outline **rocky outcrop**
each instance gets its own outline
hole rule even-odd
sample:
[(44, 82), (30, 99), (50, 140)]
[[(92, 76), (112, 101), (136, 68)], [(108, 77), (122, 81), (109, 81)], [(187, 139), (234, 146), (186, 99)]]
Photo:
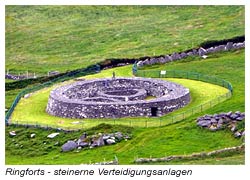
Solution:
[(127, 134), (123, 134), (122, 132), (115, 132), (117, 133), (104, 134), (98, 133), (100, 134), (88, 136), (86, 133), (82, 133), (84, 134), (78, 139), (74, 141), (70, 140), (65, 143), (61, 148), (63, 152), (69, 151), (77, 149), (80, 150), (83, 148), (94, 148), (103, 146), (108, 145), (115, 144), (119, 142), (124, 140), (126, 141), (132, 138), (131, 137), (131, 136)]
[(205, 115), (201, 117), (197, 118), (197, 125), (201, 127), (206, 128), (212, 131), (216, 131), (223, 128), (229, 128), (234, 135), (234, 136), (238, 138), (244, 135), (245, 134), (244, 130), (238, 130), (237, 127), (237, 123), (244, 120), (245, 118), (245, 113), (240, 113), (242, 112), (236, 111), (234, 114), (231, 110), (230, 112), (217, 114), (211, 115)]
[(77, 148), (77, 143), (74, 141), (70, 141), (66, 142), (62, 147), (62, 150), (63, 152), (70, 151), (76, 148)]

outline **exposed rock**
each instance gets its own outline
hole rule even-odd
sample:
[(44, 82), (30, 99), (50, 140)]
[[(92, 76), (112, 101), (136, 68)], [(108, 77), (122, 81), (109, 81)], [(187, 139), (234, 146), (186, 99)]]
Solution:
[(246, 118), (244, 117), (237, 117), (236, 119), (237, 121), (241, 121)]
[(54, 138), (61, 133), (51, 133), (53, 134), (49, 134), (47, 137), (52, 139), (53, 138)]
[(187, 57), (187, 54), (183, 52), (180, 54), (180, 58), (182, 59)]
[(157, 63), (157, 59), (156, 58), (152, 58), (149, 60), (149, 64), (156, 64)]
[(55, 146), (59, 145), (59, 142), (57, 140), (54, 145)]
[(203, 55), (207, 54), (207, 53), (206, 49), (205, 49), (201, 47), (202, 48), (199, 48), (198, 52), (199, 56), (203, 56)]
[(235, 119), (239, 116), (237, 114), (233, 114), (229, 117), (233, 120), (237, 120)]
[(180, 54), (176, 53), (174, 53), (171, 55), (172, 59), (173, 60), (177, 60), (181, 59), (181, 58)]
[(105, 145), (104, 141), (102, 136), (101, 136), (90, 145), (93, 147), (97, 147)]
[(117, 142), (113, 139), (108, 139), (107, 138), (106, 143), (110, 145), (111, 144), (115, 144)]
[(88, 147), (89, 145), (89, 143), (85, 142), (81, 142), (77, 145), (82, 147), (85, 148), (83, 147)]
[(192, 50), (193, 55), (198, 55), (198, 51), (195, 49)]
[(16, 136), (16, 132), (15, 131), (11, 131), (10, 130), (9, 135), (13, 137), (14, 136)]
[(82, 141), (84, 141), (87, 137), (87, 133), (85, 131), (82, 136), (81, 135), (79, 139)]
[(103, 138), (103, 140), (106, 140), (110, 138), (110, 135), (104, 135)]
[(143, 61), (144, 65), (149, 65), (150, 63), (148, 59), (147, 58), (144, 62)]
[[(240, 113), (242, 112), (237, 111), (234, 113), (230, 111), (231, 112), (211, 115), (206, 115), (197, 118), (197, 125), (202, 127), (207, 128), (212, 131), (215, 131), (221, 129), (222, 127), (226, 127), (230, 129), (234, 134), (235, 137), (240, 137), (241, 135), (239, 131), (237, 131), (237, 122), (241, 121), (245, 119), (245, 113)], [(238, 132), (235, 132), (236, 131)]]
[(70, 151), (77, 148), (77, 146), (76, 142), (72, 141), (69, 141), (62, 146), (62, 150), (63, 152)]
[(217, 123), (217, 120), (215, 118), (211, 118), (210, 122), (211, 121), (213, 123)]
[(235, 132), (237, 129), (236, 130), (236, 125), (232, 125), (231, 130), (231, 132)]
[(205, 59), (209, 56), (206, 55), (201, 56), (203, 59)]
[(33, 138), (37, 135), (34, 133), (33, 133), (29, 136), (32, 138)]
[(206, 121), (199, 121), (197, 124), (202, 127), (209, 127), (211, 124), (211, 122), (209, 121), (204, 120)]
[(223, 124), (223, 119), (219, 119), (218, 124)]
[(193, 53), (193, 52), (191, 52), (191, 51), (186, 54), (189, 56), (195, 55)]
[(120, 142), (123, 138), (123, 136), (121, 132), (116, 132), (115, 134), (115, 138), (117, 138)]
[(238, 131), (234, 133), (234, 136), (237, 138), (241, 137), (241, 133)]
[(216, 131), (218, 129), (217, 126), (212, 125), (212, 126), (209, 127), (209, 130), (214, 131)]
[(168, 55), (167, 55), (163, 58), (167, 61), (165, 62), (169, 62), (172, 61), (172, 57)]
[(25, 94), (24, 97), (26, 99), (30, 97), (30, 94)]
[(233, 42), (228, 42), (225, 47), (225, 50), (231, 50), (233, 47)]
[(138, 67), (144, 66), (142, 65), (144, 64), (143, 61), (139, 61), (137, 64)]
[(226, 116), (230, 117), (232, 115), (232, 111), (231, 111), (227, 113), (226, 112)]

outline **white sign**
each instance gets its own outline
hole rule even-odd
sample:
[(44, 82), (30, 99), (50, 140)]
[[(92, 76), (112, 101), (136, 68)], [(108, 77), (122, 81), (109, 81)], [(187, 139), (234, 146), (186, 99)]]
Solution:
[(161, 71), (160, 74), (162, 75), (166, 75), (166, 71)]

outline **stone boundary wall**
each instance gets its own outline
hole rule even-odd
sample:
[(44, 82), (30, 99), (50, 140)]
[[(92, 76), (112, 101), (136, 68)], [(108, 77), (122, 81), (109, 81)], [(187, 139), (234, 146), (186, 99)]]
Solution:
[[(83, 81), (79, 81), (72, 84), (60, 87), (51, 91), (46, 111), (50, 114), (56, 116), (70, 118), (115, 118), (145, 116), (161, 116), (187, 105), (190, 101), (190, 94), (188, 89), (178, 84), (162, 80), (147, 78), (117, 78), (115, 79), (107, 78), (105, 79), (100, 79)], [(131, 97), (128, 95), (118, 95), (119, 90), (131, 90), (138, 91), (136, 94), (141, 94), (137, 100), (132, 93)], [(118, 90), (115, 95), (108, 97), (99, 96), (107, 90), (111, 88)], [(141, 97), (145, 97), (145, 91), (148, 96), (155, 96), (156, 98), (149, 100), (142, 100)]]
[(210, 47), (206, 49), (202, 47), (198, 48), (200, 49), (195, 49), (185, 52), (178, 53), (174, 52), (173, 54), (167, 55), (165, 56), (148, 58), (144, 60), (137, 62), (137, 66), (140, 67), (144, 66), (145, 65), (151, 65), (159, 63), (162, 64), (183, 59), (188, 57), (189, 56), (200, 56), (204, 58), (206, 58), (206, 55), (212, 53), (231, 50), (240, 49), (245, 47), (245, 41), (243, 42), (238, 43), (228, 42), (228, 43), (224, 45), (220, 45), (212, 47)]
[(158, 162), (168, 162), (174, 160), (182, 160), (189, 159), (200, 158), (209, 157), (217, 155), (224, 153), (231, 152), (245, 151), (245, 145), (243, 144), (239, 146), (232, 147), (216, 150), (210, 152), (206, 152), (194, 153), (190, 155), (176, 155), (159, 158), (137, 158), (134, 162), (139, 164), (143, 163)]

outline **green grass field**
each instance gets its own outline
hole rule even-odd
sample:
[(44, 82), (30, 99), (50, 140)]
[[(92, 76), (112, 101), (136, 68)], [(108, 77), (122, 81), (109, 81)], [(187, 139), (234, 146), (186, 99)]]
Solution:
[[(80, 120), (81, 124), (72, 124), (72, 122), (79, 121), (79, 119), (74, 119), (57, 117), (47, 114), (45, 110), (47, 105), (49, 94), (51, 90), (59, 86), (61, 86), (58, 83), (57, 85), (47, 88), (41, 90), (34, 93), (27, 99), (22, 99), (18, 104), (11, 118), (11, 122), (15, 123), (24, 124), (39, 124), (45, 126), (50, 126), (66, 128), (88, 128), (97, 125), (101, 123), (118, 124), (133, 126), (145, 126), (145, 118), (143, 117), (128, 118), (110, 119), (88, 119)], [(217, 97), (227, 93), (228, 90), (219, 86), (197, 81), (182, 79), (168, 79), (171, 81), (182, 84), (184, 86), (189, 88), (191, 93), (191, 103), (187, 106), (170, 114), (175, 115), (179, 113), (184, 112), (189, 109), (193, 108), (212, 100), (217, 98)], [(114, 70), (119, 75), (130, 74), (125, 72), (131, 72), (131, 66), (126, 66), (102, 71), (101, 73), (84, 77), (87, 79), (91, 78), (110, 77), (110, 75)], [(164, 116), (159, 118), (147, 119), (147, 126), (159, 126), (161, 121), (162, 125), (170, 123)], [(65, 81), (63, 84), (68, 84)], [(72, 83), (73, 81), (68, 82), (68, 83)]]
[(6, 6), (6, 69), (16, 72), (22, 72), (27, 70), (39, 73), (46, 73), (52, 70), (58, 70), (62, 72), (75, 69), (99, 62), (108, 58), (127, 58), (158, 55), (181, 51), (196, 47), (201, 43), (207, 40), (219, 40), (236, 36), (244, 35), (244, 6)]
[[(133, 136), (132, 140), (114, 145), (89, 150), (85, 150), (78, 152), (75, 151), (66, 153), (60, 153), (60, 147), (54, 147), (54, 141), (59, 140), (61, 144), (66, 141), (70, 137), (62, 135), (57, 139), (50, 141), (46, 140), (46, 136), (50, 132), (39, 130), (27, 129), (11, 127), (6, 129), (6, 134), (10, 129), (22, 131), (27, 138), (31, 132), (36, 132), (40, 134), (48, 144), (42, 146), (40, 141), (31, 145), (29, 144), (30, 140), (28, 138), (24, 139), (17, 136), (17, 141), (24, 145), (22, 149), (12, 148), (14, 145), (13, 140), (6, 135), (6, 164), (77, 164), (99, 162), (105, 160), (112, 160), (116, 154), (121, 164), (133, 164), (134, 158), (141, 157), (159, 157), (171, 155), (189, 154), (196, 152), (209, 151), (227, 147), (241, 145), (242, 139), (235, 139), (231, 133), (227, 130), (223, 130), (215, 132), (211, 132), (198, 127), (195, 123), (196, 117), (208, 113), (214, 113), (223, 112), (231, 110), (235, 111), (237, 110), (244, 111), (244, 50), (240, 51), (216, 54), (216, 57), (212, 57), (204, 61), (195, 60), (187, 63), (186, 61), (171, 64), (161, 68), (174, 69), (182, 69), (196, 71), (191, 68), (199, 67), (199, 73), (206, 73), (209, 75), (216, 75), (225, 79), (231, 82), (234, 88), (234, 92), (232, 98), (202, 113), (192, 116), (181, 122), (167, 126), (152, 128), (133, 128), (131, 132)], [(225, 157), (219, 157), (204, 159), (181, 162), (172, 162), (178, 164), (244, 164), (244, 155), (236, 155), (238, 154)], [(105, 76), (110, 76), (114, 69), (110, 70), (104, 71)], [(121, 67), (120, 74), (126, 74), (125, 72), (127, 67)], [(84, 78), (101, 77), (101, 73), (96, 75), (92, 75)], [(34, 155), (29, 157), (28, 153), (34, 151)], [(75, 137), (72, 133), (72, 139), (78, 138), (79, 134)], [(103, 130), (101, 127), (96, 133)], [(223, 71), (220, 70), (223, 64)], [(156, 69), (161, 67), (154, 66)], [(218, 161), (219, 158), (224, 160)], [(209, 64), (217, 64), (213, 66)], [(210, 67), (210, 71), (206, 70)]]
[[(118, 157), (120, 164), (133, 164), (134, 159), (138, 157), (159, 157), (172, 155), (189, 154), (196, 152), (209, 151), (226, 147), (241, 145), (242, 140), (236, 139), (226, 130), (215, 132), (211, 132), (198, 127), (195, 124), (193, 117), (183, 122), (168, 126), (155, 128), (138, 128), (130, 130), (133, 136), (131, 140), (121, 142), (115, 145), (107, 146), (91, 149), (86, 149), (79, 152), (75, 151), (65, 153), (61, 153), (60, 150), (61, 145), (69, 139), (75, 139), (79, 137), (80, 132), (66, 134), (62, 133), (56, 138), (51, 140), (45, 137), (52, 131), (49, 131), (34, 129), (17, 128), (13, 127), (7, 128), (6, 137), (7, 137), (6, 146), (6, 164), (83, 164), (92, 162), (98, 162), (106, 160), (113, 160), (115, 155)], [(17, 137), (12, 138), (8, 137), (8, 131), (16, 129)], [(120, 128), (123, 132), (126, 128), (120, 126), (113, 128), (107, 128), (115, 131)], [(30, 134), (36, 132), (36, 139), (29, 139)], [(103, 128), (99, 129), (94, 132), (102, 132)], [(21, 148), (15, 148), (17, 142)], [(58, 146), (53, 145), (58, 141), (59, 142)], [(214, 164), (211, 160), (208, 164)]]
[[(49, 70), (57, 70), (61, 72), (87, 66), (108, 58), (126, 58), (157, 55), (176, 52), (196, 47), (201, 43), (207, 40), (218, 40), (243, 35), (245, 31), (244, 6), (6, 6), (6, 69), (17, 72), (28, 70), (46, 74)], [(244, 142), (244, 138), (236, 139), (229, 130), (224, 129), (214, 132), (196, 126), (196, 118), (205, 114), (212, 114), (230, 111), (245, 111), (245, 49), (234, 51), (213, 54), (209, 54), (207, 59), (203, 60), (198, 57), (190, 57), (183, 60), (162, 65), (156, 65), (144, 67), (145, 70), (155, 69), (160, 70), (179, 70), (195, 72), (224, 79), (233, 85), (234, 91), (231, 98), (203, 112), (191, 116), (180, 122), (165, 126), (157, 127), (133, 127), (114, 124), (113, 120), (108, 124), (103, 124), (94, 127), (86, 122), (92, 120), (87, 120), (80, 124), (83, 129), (77, 132), (69, 133), (62, 133), (54, 139), (48, 139), (47, 135), (55, 131), (11, 126), (6, 126), (5, 153), (5, 163), (18, 165), (29, 164), (85, 164), (113, 160), (116, 155), (120, 164), (133, 164), (135, 158), (162, 157), (164, 156), (190, 154), (197, 152), (206, 152), (227, 147), (238, 146)], [(45, 109), (49, 93), (53, 86), (34, 93), (30, 98), (21, 100), (11, 117), (13, 121), (35, 123), (37, 122), (64, 127), (75, 128), (71, 121), (77, 121), (50, 116), (45, 113)], [(101, 132), (113, 132), (120, 131), (132, 134), (132, 139), (108, 146), (90, 149), (76, 150), (65, 153), (60, 152), (61, 147), (68, 139), (75, 140), (85, 131), (92, 135)], [(192, 102), (187, 106), (172, 113), (177, 114), (209, 100), (225, 92), (224, 88), (201, 82), (182, 79), (169, 79), (190, 88), (192, 98)], [(156, 164), (245, 164), (244, 153), (185, 161), (177, 161)], [(131, 66), (106, 70), (97, 74), (81, 77), (87, 79), (92, 78), (111, 77), (114, 70), (117, 76), (132, 76)], [(146, 120), (164, 120), (169, 115), (152, 119), (148, 118), (122, 118), (115, 121), (125, 121), (124, 125), (130, 125), (130, 120), (136, 120), (140, 124)], [(17, 94), (21, 89), (6, 92), (5, 107), (9, 107)], [(11, 138), (8, 133), (13, 130), (17, 132), (17, 136)], [(31, 140), (30, 136), (33, 132), (37, 136)]]

